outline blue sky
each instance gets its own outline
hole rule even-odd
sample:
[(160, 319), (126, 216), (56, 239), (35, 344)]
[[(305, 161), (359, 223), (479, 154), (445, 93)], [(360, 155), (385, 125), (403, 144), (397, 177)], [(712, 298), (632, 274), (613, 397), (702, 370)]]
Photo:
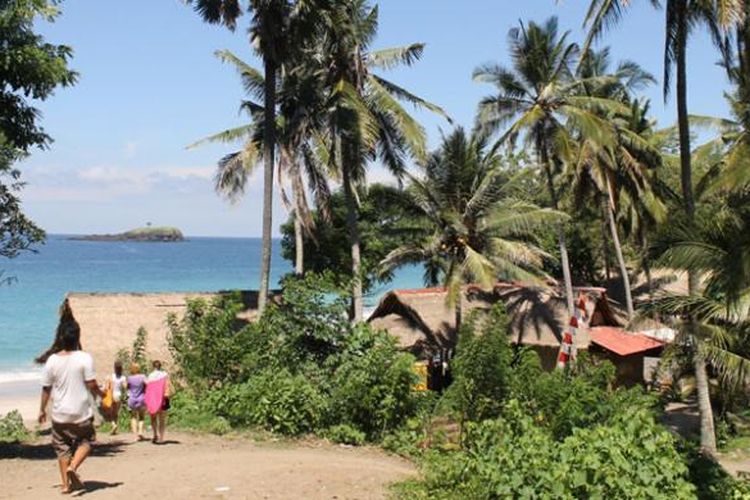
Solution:
[[(234, 71), (213, 57), (214, 50), (227, 48), (259, 67), (246, 39), (247, 16), (236, 32), (205, 24), (180, 0), (69, 0), (62, 4), (63, 14), (54, 24), (38, 26), (50, 41), (74, 47), (72, 67), (81, 74), (77, 86), (59, 90), (49, 101), (40, 104), (45, 129), (56, 140), (49, 151), (37, 152), (21, 166), (28, 184), (22, 195), (26, 212), (51, 233), (82, 233), (119, 231), (149, 223), (180, 226), (186, 234), (212, 236), (259, 236), (261, 227), (261, 202), (260, 175), (253, 179), (244, 200), (233, 207), (215, 195), (211, 187), (211, 177), (216, 160), (233, 149), (229, 146), (212, 146), (186, 151), (185, 146), (210, 133), (242, 123), (236, 108), (243, 94)], [(386, 76), (445, 108), (458, 124), (470, 127), (478, 100), (492, 88), (471, 82), (471, 71), (482, 62), (508, 63), (505, 33), (520, 20), (541, 21), (554, 14), (576, 42), (582, 39), (581, 25), (587, 0), (461, 0), (382, 0), (380, 4), (380, 32), (374, 47), (383, 48), (419, 41), (428, 44), (423, 60), (413, 67), (390, 72)], [(663, 15), (639, 0), (621, 25), (607, 35), (602, 44), (610, 45), (615, 60), (632, 59), (660, 78), (662, 70)], [(690, 112), (696, 114), (725, 115), (728, 110), (721, 95), (727, 84), (723, 73), (716, 65), (717, 55), (707, 36), (701, 32), (691, 40), (688, 56)], [(663, 126), (674, 123), (674, 100), (664, 104), (660, 84), (644, 92), (652, 101), (653, 114)], [(416, 113), (429, 133), (430, 144), (435, 145), (448, 125), (432, 115)], [(387, 177), (376, 165), (371, 170), (372, 181)], [(286, 216), (278, 202), (275, 214), (276, 227)]]

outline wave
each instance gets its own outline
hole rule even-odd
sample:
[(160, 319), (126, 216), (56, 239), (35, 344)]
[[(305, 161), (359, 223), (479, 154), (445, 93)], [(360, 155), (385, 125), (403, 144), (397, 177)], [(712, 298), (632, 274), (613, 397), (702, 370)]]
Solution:
[(35, 382), (41, 380), (41, 369), (23, 368), (25, 369), (7, 370), (0, 370), (0, 384), (6, 383), (23, 382)]

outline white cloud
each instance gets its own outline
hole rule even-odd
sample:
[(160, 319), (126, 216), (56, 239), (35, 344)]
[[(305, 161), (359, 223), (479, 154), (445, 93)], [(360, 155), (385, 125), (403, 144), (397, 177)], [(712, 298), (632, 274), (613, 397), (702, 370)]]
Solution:
[(168, 167), (162, 171), (169, 177), (180, 179), (185, 179), (193, 177), (203, 179), (210, 179), (214, 176), (215, 167)]
[(26, 200), (35, 202), (72, 201), (112, 201), (123, 198), (148, 196), (153, 193), (161, 196), (170, 193), (190, 194), (197, 192), (211, 193), (212, 189), (211, 180), (215, 168), (199, 166), (170, 166), (154, 168), (128, 168), (117, 166), (95, 166), (78, 169), (45, 167), (27, 168), (24, 172), (24, 180), (28, 182), (22, 197)]

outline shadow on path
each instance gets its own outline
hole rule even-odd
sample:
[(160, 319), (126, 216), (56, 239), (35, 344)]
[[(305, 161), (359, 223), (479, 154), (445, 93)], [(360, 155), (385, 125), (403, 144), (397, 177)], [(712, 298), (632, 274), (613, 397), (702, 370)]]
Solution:
[[(57, 458), (50, 442), (42, 443), (22, 443), (0, 444), (0, 459), (9, 459), (44, 460), (53, 460)], [(120, 441), (113, 441), (115, 442), (98, 443), (93, 447), (92, 456), (103, 457), (113, 456), (122, 452), (127, 443)]]
[(116, 482), (112, 483), (101, 481), (91, 480), (83, 481), (84, 485), (84, 490), (80, 490), (73, 493), (72, 497), (78, 497), (100, 490), (114, 488), (118, 487), (124, 484), (123, 482)]

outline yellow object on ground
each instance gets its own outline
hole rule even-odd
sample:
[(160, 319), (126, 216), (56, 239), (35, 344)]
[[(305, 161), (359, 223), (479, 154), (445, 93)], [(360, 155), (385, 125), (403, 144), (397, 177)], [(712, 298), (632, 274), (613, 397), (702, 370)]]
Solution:
[(418, 376), (418, 381), (413, 387), (415, 391), (422, 392), (428, 390), (428, 367), (427, 362), (422, 361), (414, 363), (413, 370)]

